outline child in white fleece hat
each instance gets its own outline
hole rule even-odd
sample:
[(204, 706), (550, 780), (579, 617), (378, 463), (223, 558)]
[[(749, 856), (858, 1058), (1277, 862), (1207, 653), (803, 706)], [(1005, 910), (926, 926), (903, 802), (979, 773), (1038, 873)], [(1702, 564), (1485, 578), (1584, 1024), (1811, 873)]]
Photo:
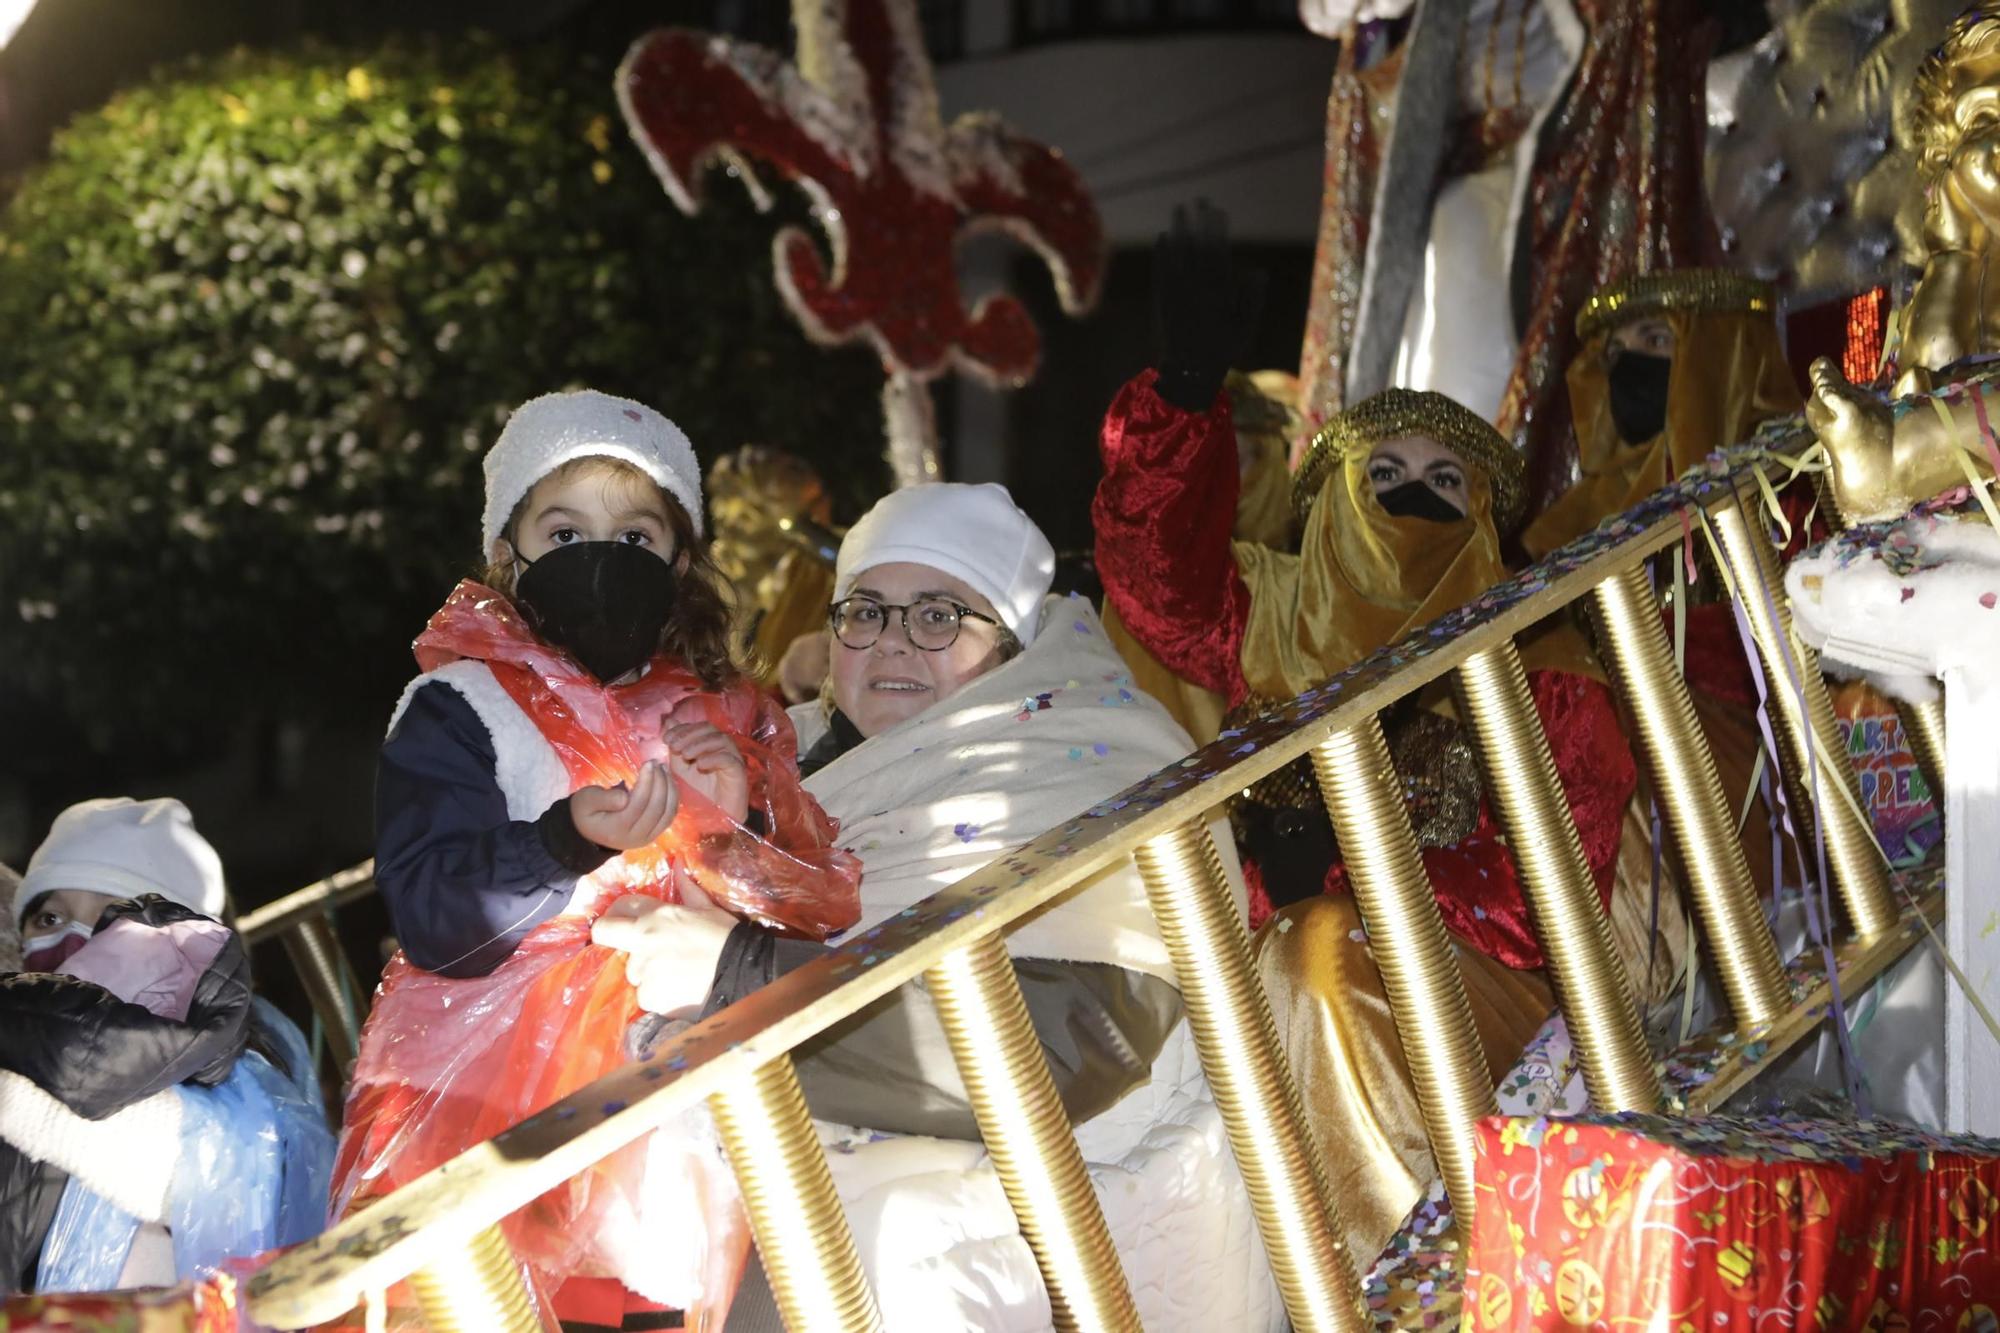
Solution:
[(88, 941), (105, 909), (118, 902), (154, 894), (217, 921), (225, 911), (226, 891), (220, 858), (197, 830), (185, 805), (171, 797), (145, 801), (116, 797), (87, 800), (62, 811), (29, 861), (27, 871), (15, 887), (10, 902), (12, 920), (21, 932), (24, 967), (31, 971), (52, 971)]
[[(0, 1295), (12, 1290), (85, 1291), (169, 1283), (222, 1260), (305, 1239), (319, 1230), (332, 1151), (308, 1048), (294, 1025), (252, 992), (244, 944), (221, 918), (228, 908), (221, 861), (178, 800), (85, 800), (60, 814), (5, 901), (24, 938), (23, 970), (0, 974), (0, 1197), (21, 1208), (12, 1225), (0, 1225)], [(59, 1200), (65, 1222), (50, 1224)]]
[[(399, 702), (378, 763), (375, 879), (399, 940), (361, 1040), (331, 1205), (336, 1216), (360, 1208), (629, 1059), (624, 1020), (634, 1001), (615, 930), (661, 903), (702, 899), (817, 937), (851, 924), (858, 910), (857, 867), (832, 847), (833, 827), (798, 782), (790, 723), (729, 657), (729, 610), (705, 542), (699, 468), (685, 434), (646, 405), (590, 390), (546, 395), (518, 408), (485, 459), (484, 579), (454, 589), (414, 645), (421, 674)], [(547, 1198), (526, 1230), (510, 1234), (517, 1255), (559, 1320), (616, 1323), (626, 1301), (683, 1309), (690, 1328), (726, 1308), (741, 1252), (728, 1216), (657, 1189), (677, 1171), (721, 1171), (670, 1134), (655, 1133), (640, 1151), (608, 1160)], [(600, 1312), (577, 1274), (621, 1282)], [(714, 911), (703, 922), (726, 934), (735, 917)]]

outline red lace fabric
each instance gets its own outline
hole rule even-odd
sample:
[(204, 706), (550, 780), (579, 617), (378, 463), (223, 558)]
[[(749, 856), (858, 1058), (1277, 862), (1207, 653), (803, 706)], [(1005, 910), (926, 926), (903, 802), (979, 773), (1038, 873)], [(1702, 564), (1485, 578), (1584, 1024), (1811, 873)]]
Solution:
[[(1744, 647), (1729, 603), (1711, 603), (1688, 607), (1684, 653), (1684, 675), (1689, 687), (1728, 703), (1753, 710), (1758, 704), (1754, 679), (1744, 655)], [(1673, 628), (1670, 611), (1667, 618), (1667, 631), (1671, 643)]]
[(1240, 482), (1233, 424), (1225, 394), (1204, 414), (1189, 413), (1162, 399), (1154, 390), (1155, 373), (1148, 369), (1122, 389), (1107, 412), (1099, 438), (1104, 471), (1092, 504), (1097, 565), (1108, 599), (1129, 631), (1164, 665), (1183, 678), (1225, 697), (1233, 708), (1246, 694), (1239, 652), (1249, 613), (1249, 594), (1231, 555), (1231, 538)]
[[(647, 760), (666, 760), (661, 719), (689, 699), (736, 742), (749, 772), (750, 808), (761, 812), (769, 838), (750, 833), (683, 776), (679, 814), (658, 843), (616, 857), (580, 885), (570, 911), (535, 930), (488, 976), (452, 980), (392, 959), (363, 1033), (335, 1168), (333, 1214), (344, 1215), (398, 1188), (625, 1063), (624, 1037), (639, 1011), (621, 952), (591, 943), (591, 921), (618, 895), (635, 892), (676, 902), (690, 881), (731, 911), (780, 929), (821, 938), (859, 918), (859, 862), (832, 845), (838, 826), (798, 784), (793, 729), (777, 704), (746, 682), (712, 692), (678, 663), (661, 656), (637, 682), (607, 688), (531, 633), (504, 597), (470, 581), (457, 587), (417, 641), (417, 660), (427, 671), (466, 657), (484, 662), (562, 758), (572, 785), (630, 783)], [(694, 1327), (705, 1313), (721, 1325), (748, 1251), (748, 1226), (726, 1166), (702, 1140), (661, 1131), (614, 1153), (506, 1220), (508, 1238), (543, 1303), (570, 1277), (616, 1277), (651, 1296), (669, 1286)], [(397, 1326), (416, 1317), (407, 1300), (397, 1299)], [(675, 1276), (637, 1286), (669, 1265)]]
[[(1531, 672), (1529, 685), (1602, 902), (1609, 905), (1626, 809), (1636, 787), (1636, 765), (1621, 732), (1610, 689), (1595, 680), (1565, 672)], [(1471, 834), (1451, 846), (1424, 850), (1423, 859), (1446, 927), (1484, 955), (1516, 969), (1538, 969), (1545, 962), (1529, 918), (1516, 867), (1489, 802), (1482, 800), (1477, 824)], [(1348, 892), (1344, 864), (1334, 864), (1327, 873), (1326, 892)]]

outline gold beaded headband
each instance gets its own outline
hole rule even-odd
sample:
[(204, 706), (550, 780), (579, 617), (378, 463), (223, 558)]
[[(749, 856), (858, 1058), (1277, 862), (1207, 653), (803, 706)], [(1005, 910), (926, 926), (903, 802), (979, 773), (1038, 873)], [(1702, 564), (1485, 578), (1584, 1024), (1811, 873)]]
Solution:
[(1496, 527), (1503, 534), (1511, 533), (1525, 515), (1525, 466), (1519, 454), (1493, 426), (1445, 394), (1394, 388), (1376, 394), (1332, 418), (1315, 434), (1295, 474), (1292, 493), (1294, 512), (1302, 524), (1331, 471), (1351, 452), (1370, 450), (1383, 441), (1409, 436), (1430, 438), (1454, 451), (1466, 464), (1479, 467), (1489, 481)]
[(1777, 295), (1771, 284), (1725, 269), (1682, 269), (1644, 275), (1599, 291), (1586, 302), (1575, 321), (1578, 338), (1586, 342), (1597, 335), (1643, 317), (1678, 311), (1705, 313), (1768, 313), (1777, 310)]

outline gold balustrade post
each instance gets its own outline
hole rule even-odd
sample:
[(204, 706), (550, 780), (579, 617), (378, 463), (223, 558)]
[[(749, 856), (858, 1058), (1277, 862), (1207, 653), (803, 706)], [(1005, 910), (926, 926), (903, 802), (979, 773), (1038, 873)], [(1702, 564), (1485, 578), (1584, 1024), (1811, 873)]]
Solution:
[(1608, 665), (1636, 720), (1649, 778), (1688, 873), (1691, 891), (1734, 1017), (1741, 1027), (1770, 1022), (1790, 1008), (1790, 991), (1728, 804), (1684, 681), (1676, 667), (1656, 600), (1642, 567), (1633, 567), (1600, 583), (1594, 593)]
[(1177, 974), (1202, 1066), (1224, 1121), (1292, 1327), (1300, 1333), (1365, 1333), (1372, 1328), (1335, 1206), (1305, 1134), (1298, 1097), (1279, 1049), (1274, 1020), (1253, 970), (1244, 919), (1232, 898), (1206, 822), (1196, 821), (1149, 839), (1133, 853)]
[(1312, 768), (1346, 862), (1348, 881), (1363, 918), (1425, 1120), (1428, 1137), (1449, 1194), (1463, 1216), (1469, 1216), (1474, 1193), (1477, 1121), (1497, 1111), (1493, 1085), (1454, 953), (1423, 866), (1402, 793), (1378, 719), (1374, 716), (1334, 734), (1312, 750)]
[(1945, 707), (1940, 688), (1940, 696), (1926, 703), (1896, 701), (1896, 709), (1902, 721), (1905, 738), (1929, 786), (1938, 815), (1942, 818), (1944, 809), (1945, 755)]
[(1629, 982), (1614, 951), (1608, 923), (1514, 644), (1508, 641), (1470, 656), (1457, 671), (1456, 687), (1478, 743), (1490, 795), (1500, 815), (1563, 1012), (1575, 1042), (1594, 1108), (1602, 1112), (1653, 1112), (1664, 1098)]
[[(1815, 790), (1809, 756), (1818, 754), (1820, 782), (1844, 784), (1852, 803), (1831, 792), (1816, 802), (1813, 816), (1826, 845), (1828, 857), (1853, 929), (1866, 940), (1897, 927), (1899, 916), (1872, 833), (1857, 813), (1862, 809), (1858, 781), (1846, 756), (1816, 655), (1797, 638), (1774, 547), (1764, 532), (1752, 526), (1749, 505), (1739, 483), (1734, 505), (1720, 505), (1711, 513), (1764, 665), (1771, 696), (1777, 700), (1803, 795), (1810, 797)], [(1803, 709), (1794, 678), (1804, 693)]]
[(430, 1333), (544, 1333), (544, 1326), (519, 1264), (496, 1224), (476, 1233), (463, 1247), (413, 1272), (409, 1280)]
[(789, 1333), (863, 1333), (883, 1327), (876, 1301), (862, 1271), (855, 1245), (789, 1054), (780, 1054), (758, 1068), (750, 1079), (710, 1096), (709, 1104), (743, 1196), (773, 1297)]
[(926, 971), (926, 980), (959, 1068), (986, 1146), (1048, 1286), (1057, 1330), (1140, 1330), (1141, 1324), (1090, 1179), (1032, 1023), (1010, 958), (996, 933), (959, 949)]
[(319, 1016), (329, 1050), (343, 1082), (357, 1057), (357, 1034), (349, 1021), (356, 1017), (351, 1007), (361, 994), (330, 923), (324, 915), (315, 915), (299, 921), (280, 937), (315, 1013)]

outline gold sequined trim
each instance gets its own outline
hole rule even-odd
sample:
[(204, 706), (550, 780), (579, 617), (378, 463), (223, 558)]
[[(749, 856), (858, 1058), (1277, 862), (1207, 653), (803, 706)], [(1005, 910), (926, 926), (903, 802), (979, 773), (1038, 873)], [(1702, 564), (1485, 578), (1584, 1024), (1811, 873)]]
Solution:
[(1434, 392), (1392, 388), (1374, 395), (1330, 419), (1313, 438), (1294, 476), (1293, 509), (1302, 525), (1328, 476), (1345, 455), (1392, 439), (1414, 435), (1429, 438), (1454, 450), (1466, 464), (1478, 466), (1485, 473), (1492, 495), (1495, 524), (1503, 535), (1512, 532), (1525, 515), (1525, 466), (1519, 454), (1492, 425), (1446, 395)]
[(1586, 301), (1576, 320), (1578, 339), (1586, 341), (1603, 332), (1640, 318), (1677, 311), (1766, 313), (1777, 310), (1777, 295), (1772, 285), (1730, 270), (1694, 268), (1643, 275), (1599, 292)]

